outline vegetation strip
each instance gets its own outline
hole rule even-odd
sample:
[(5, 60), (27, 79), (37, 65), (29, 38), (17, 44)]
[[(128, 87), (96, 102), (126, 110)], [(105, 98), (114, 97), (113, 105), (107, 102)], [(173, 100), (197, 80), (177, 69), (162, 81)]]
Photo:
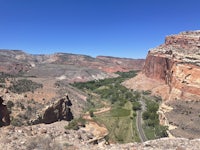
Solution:
[[(142, 129), (141, 119), (144, 119), (145, 114), (148, 114), (149, 112), (144, 111), (144, 115), (142, 115), (140, 102), (142, 97), (152, 97), (150, 91), (141, 92), (135, 91), (130, 90), (120, 84), (124, 81), (135, 76), (137, 72), (132, 70), (131, 72), (123, 73), (118, 72), (119, 77), (115, 78), (111, 78), (102, 80), (91, 81), (83, 83), (77, 83), (71, 84), (74, 86), (82, 90), (88, 94), (88, 98), (87, 102), (88, 102), (86, 111), (89, 111), (90, 116), (97, 122), (106, 126), (109, 131), (108, 139), (112, 142), (125, 143), (134, 141), (139, 142), (140, 140), (139, 136)], [(155, 126), (164, 129), (162, 126), (159, 126), (158, 117), (157, 113), (153, 113), (154, 118), (153, 122), (155, 122)], [(107, 108), (111, 108), (109, 111), (98, 114), (96, 111), (103, 107)], [(137, 111), (140, 111), (139, 119), (141, 125), (136, 125), (136, 121)], [(141, 141), (146, 141), (147, 139), (144, 133)], [(145, 125), (144, 128), (145, 132), (147, 128), (146, 124), (147, 122), (145, 119), (144, 121)], [(163, 136), (160, 131), (155, 135)], [(155, 129), (150, 128), (151, 132)], [(157, 106), (155, 110), (157, 111)], [(158, 136), (153, 137), (157, 138)], [(141, 130), (137, 129), (140, 128)]]

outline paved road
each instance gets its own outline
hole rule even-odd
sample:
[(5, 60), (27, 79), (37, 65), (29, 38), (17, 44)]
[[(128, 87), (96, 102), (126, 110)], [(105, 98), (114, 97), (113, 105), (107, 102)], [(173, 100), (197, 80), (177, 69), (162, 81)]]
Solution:
[(136, 124), (140, 139), (141, 139), (141, 142), (144, 142), (148, 140), (145, 135), (142, 127), (142, 114), (145, 109), (145, 105), (143, 101), (141, 101), (141, 106), (142, 104), (141, 109), (142, 110), (137, 111), (137, 113)]

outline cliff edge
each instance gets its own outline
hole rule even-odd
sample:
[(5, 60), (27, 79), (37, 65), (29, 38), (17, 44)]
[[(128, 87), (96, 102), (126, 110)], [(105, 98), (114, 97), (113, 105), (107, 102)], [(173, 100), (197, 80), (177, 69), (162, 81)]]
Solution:
[[(199, 77), (200, 71), (200, 30), (194, 31), (182, 32), (177, 35), (171, 35), (166, 37), (165, 43), (155, 48), (150, 50), (147, 56), (144, 67), (141, 73), (134, 79), (124, 82), (124, 85), (130, 88), (135, 89), (148, 90), (152, 90), (153, 94), (160, 95), (165, 100), (174, 100), (178, 99), (185, 100), (200, 100), (200, 75)], [(147, 86), (147, 84), (151, 84)]]

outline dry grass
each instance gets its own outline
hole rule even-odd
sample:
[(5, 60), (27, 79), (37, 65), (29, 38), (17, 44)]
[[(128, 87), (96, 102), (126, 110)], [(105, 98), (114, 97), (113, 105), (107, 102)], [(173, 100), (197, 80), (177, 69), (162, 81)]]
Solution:
[(39, 136), (31, 138), (27, 141), (27, 147), (26, 145), (27, 150), (31, 150), (35, 149), (40, 150), (61, 150), (63, 149), (62, 146), (54, 141), (51, 136), (47, 135), (45, 136)]

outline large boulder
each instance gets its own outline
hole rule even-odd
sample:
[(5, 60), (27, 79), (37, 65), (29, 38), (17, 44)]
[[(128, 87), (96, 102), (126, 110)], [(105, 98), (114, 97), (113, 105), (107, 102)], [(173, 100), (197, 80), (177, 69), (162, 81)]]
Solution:
[(1, 96), (0, 98), (0, 126), (3, 126), (10, 125), (10, 115), (8, 114), (10, 114), (6, 106), (6, 105), (3, 104), (3, 100)]
[(48, 106), (44, 109), (43, 109), (41, 113), (39, 113), (37, 117), (33, 120), (30, 121), (31, 124), (45, 123), (48, 124), (61, 120), (65, 120), (70, 121), (73, 119), (73, 115), (70, 108), (72, 105), (71, 101), (68, 96), (66, 96), (54, 102)]

